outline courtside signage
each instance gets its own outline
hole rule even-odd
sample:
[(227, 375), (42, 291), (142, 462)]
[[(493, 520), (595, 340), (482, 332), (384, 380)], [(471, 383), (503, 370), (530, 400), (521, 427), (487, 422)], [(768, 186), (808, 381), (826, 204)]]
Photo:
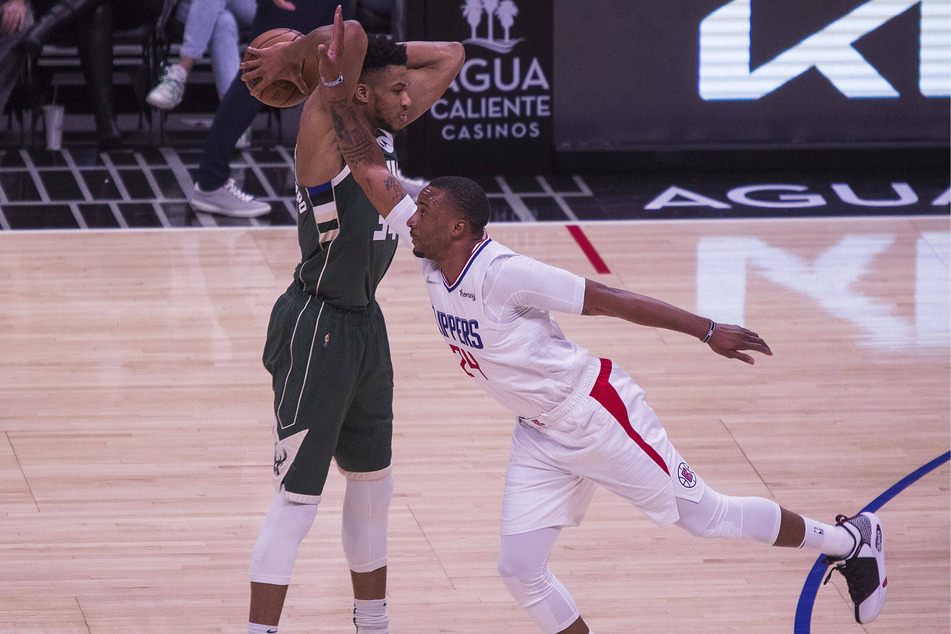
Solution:
[(525, 0), (460, 0), (455, 2), (409, 3), (408, 11), (419, 5), (425, 16), (424, 33), (420, 39), (462, 42), (466, 49), (466, 61), (444, 96), (435, 103), (423, 120), (426, 130), (426, 164), (438, 173), (546, 172), (551, 166), (553, 150), (552, 75), (552, 19), (550, 3)]
[(579, 3), (556, 3), (554, 49), (556, 67), (554, 105), (556, 150), (569, 151), (766, 147), (947, 146), (951, 130), (951, 0), (667, 0), (601, 0), (597, 17)]

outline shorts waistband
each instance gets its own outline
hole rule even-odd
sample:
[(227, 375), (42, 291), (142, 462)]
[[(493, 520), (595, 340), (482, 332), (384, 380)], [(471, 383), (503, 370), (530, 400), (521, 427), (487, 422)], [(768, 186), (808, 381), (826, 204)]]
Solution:
[(373, 319), (382, 314), (381, 308), (375, 299), (365, 306), (357, 307), (340, 306), (331, 302), (321, 295), (314, 295), (302, 289), (296, 281), (289, 287), (287, 292), (296, 296), (295, 301), (299, 303), (310, 301), (313, 306), (322, 306), (322, 309), (340, 316), (340, 318), (349, 320), (353, 323), (359, 323)]
[(558, 423), (575, 409), (582, 401), (588, 397), (600, 373), (602, 365), (600, 359), (592, 357), (588, 361), (581, 379), (569, 396), (556, 406), (547, 412), (535, 417), (529, 418), (518, 416), (519, 421), (531, 424), (531, 426), (547, 427)]
[(378, 305), (375, 301), (363, 308), (351, 308), (341, 307), (330, 303), (318, 296), (314, 299), (322, 304), (322, 310), (326, 316), (329, 314), (334, 316), (333, 318), (339, 321), (349, 324), (353, 327), (363, 327), (376, 322), (380, 319), (382, 313)]

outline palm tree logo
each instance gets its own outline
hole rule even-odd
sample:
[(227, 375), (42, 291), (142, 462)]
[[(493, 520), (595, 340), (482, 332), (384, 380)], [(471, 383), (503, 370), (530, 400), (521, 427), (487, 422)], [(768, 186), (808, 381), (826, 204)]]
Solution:
[[(511, 39), (510, 31), (519, 12), (517, 5), (513, 0), (466, 0), (462, 7), (462, 14), (470, 26), (470, 38), (462, 42), (479, 45), (499, 53), (508, 53), (525, 38)], [(487, 37), (479, 37), (477, 33), (484, 15), (487, 19)], [(495, 40), (495, 22), (497, 18), (503, 32), (503, 39)]]

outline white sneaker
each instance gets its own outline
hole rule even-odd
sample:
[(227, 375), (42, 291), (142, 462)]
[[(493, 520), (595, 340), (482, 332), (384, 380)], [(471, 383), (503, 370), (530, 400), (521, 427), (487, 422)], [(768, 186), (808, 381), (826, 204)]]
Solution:
[(236, 149), (248, 149), (251, 145), (251, 140), (252, 130), (249, 126), (242, 134), (239, 138), (235, 145)]
[(838, 570), (846, 579), (850, 596), (854, 605), (854, 616), (857, 623), (864, 624), (869, 623), (877, 617), (885, 603), (887, 591), (887, 577), (885, 571), (883, 533), (880, 520), (873, 513), (863, 512), (851, 518), (839, 514), (836, 518), (836, 523), (848, 529), (856, 541), (856, 546), (852, 553), (840, 562), (826, 560), (827, 564), (837, 563), (823, 582), (827, 583), (833, 571)]
[(178, 64), (173, 64), (165, 68), (165, 74), (158, 85), (150, 92), (146, 98), (147, 103), (160, 109), (169, 110), (178, 106), (182, 101), (188, 72)]
[(189, 202), (194, 209), (236, 218), (249, 218), (262, 216), (270, 212), (271, 208), (270, 204), (259, 200), (255, 200), (253, 196), (242, 191), (235, 183), (234, 179), (229, 179), (221, 188), (208, 192), (201, 190), (196, 182)]

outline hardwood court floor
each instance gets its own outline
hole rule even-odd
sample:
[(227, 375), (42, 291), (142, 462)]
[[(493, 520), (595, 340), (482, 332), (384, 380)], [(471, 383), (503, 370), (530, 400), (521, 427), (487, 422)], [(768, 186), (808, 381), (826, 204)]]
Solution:
[[(244, 632), (247, 615), (247, 571), (249, 554), (271, 497), (271, 392), (259, 358), (271, 304), (288, 284), (298, 253), (292, 228), (268, 229), (78, 232), (3, 232), (0, 241), (0, 632)], [(564, 268), (729, 321), (741, 321), (764, 336), (776, 354), (751, 367), (718, 357), (692, 338), (603, 318), (558, 317), (569, 337), (622, 365), (642, 384), (677, 447), (707, 481), (723, 493), (770, 496), (784, 506), (830, 522), (837, 513), (855, 513), (905, 476), (949, 450), (949, 218), (904, 217), (801, 220), (585, 223), (583, 230), (612, 273), (598, 274), (563, 224), (494, 225), (492, 236), (519, 251)], [(389, 609), (393, 631), (400, 634), (533, 632), (531, 624), (515, 606), (495, 573), (500, 499), (512, 418), (470, 384), (437, 335), (412, 256), (402, 247), (379, 294), (389, 326), (396, 377), (394, 458), (397, 489), (390, 513)], [(551, 567), (574, 595), (596, 633), (789, 632), (814, 553), (693, 539), (676, 528), (659, 529), (628, 505), (599, 491), (583, 526), (562, 533)], [(818, 592), (811, 621), (812, 632), (946, 632), (950, 631), (949, 470), (947, 462), (889, 501), (880, 511), (887, 533), (889, 600), (878, 621), (864, 627), (853, 623), (844, 580), (838, 575)], [(303, 544), (280, 631), (351, 633), (349, 583), (339, 535), (343, 479), (333, 470), (314, 528)]]

